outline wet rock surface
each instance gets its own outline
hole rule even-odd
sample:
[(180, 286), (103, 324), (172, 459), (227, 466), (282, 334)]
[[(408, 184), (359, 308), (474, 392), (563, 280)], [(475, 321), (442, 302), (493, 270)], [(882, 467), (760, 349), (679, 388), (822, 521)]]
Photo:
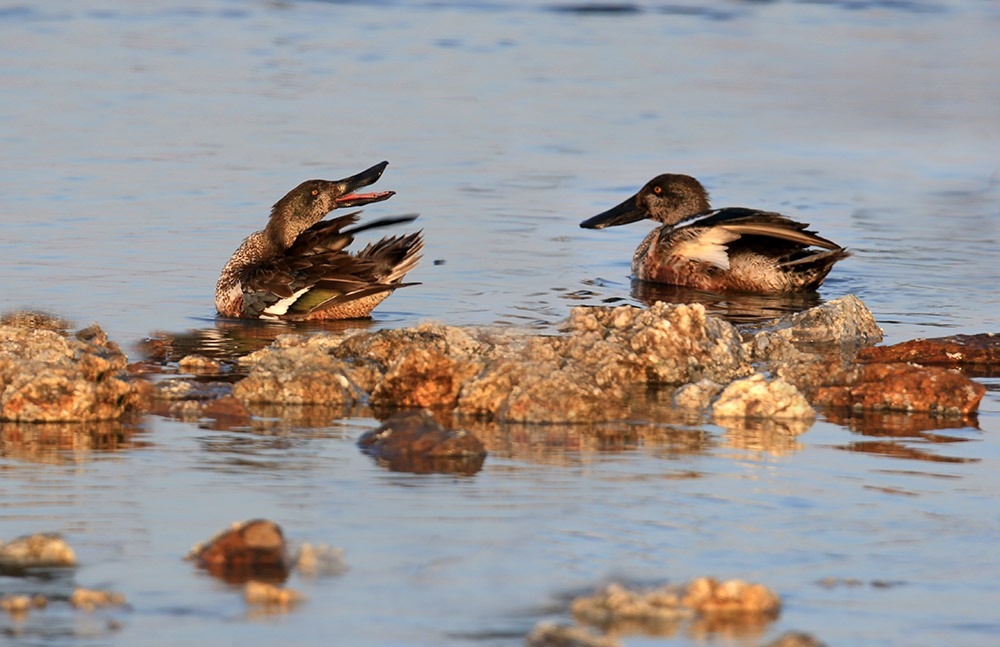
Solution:
[(882, 332), (868, 308), (854, 295), (846, 295), (812, 308), (764, 323), (744, 326), (743, 330), (751, 334), (764, 331), (775, 334), (795, 342), (822, 345), (844, 345), (856, 347), (878, 343), (882, 338)]
[(744, 418), (789, 419), (814, 420), (815, 412), (802, 393), (793, 385), (778, 378), (768, 381), (761, 373), (750, 377), (734, 381), (722, 391), (712, 408), (714, 419), (739, 417)]
[(707, 633), (747, 636), (757, 634), (780, 614), (781, 598), (765, 586), (736, 580), (720, 581), (710, 577), (699, 577), (685, 584), (669, 584), (656, 588), (633, 588), (615, 583), (604, 586), (592, 595), (578, 597), (570, 604), (570, 611), (574, 620), (582, 625), (596, 628), (610, 636), (637, 634), (655, 636), (671, 636), (683, 631), (696, 634)]
[(214, 575), (232, 583), (244, 583), (252, 579), (268, 581), (282, 581), (288, 576), (290, 569), (289, 555), (281, 528), (273, 522), (266, 520), (253, 520), (234, 524), (229, 528), (222, 531), (204, 544), (195, 546), (187, 557)]
[(1000, 374), (1000, 333), (984, 333), (973, 335), (956, 335), (945, 337), (913, 340), (889, 346), (866, 348), (859, 353), (858, 359), (863, 361), (882, 362), (902, 362), (929, 365), (957, 366), (979, 368), (991, 375)]
[[(875, 342), (882, 335), (871, 314), (855, 296), (849, 295), (796, 314), (740, 329), (707, 314), (701, 305), (656, 303), (646, 310), (630, 306), (574, 308), (558, 335), (529, 335), (427, 324), (415, 328), (346, 334), (280, 335), (273, 344), (244, 358), (249, 374), (232, 387), (232, 396), (243, 408), (248, 420), (253, 418), (253, 407), (269, 403), (349, 407), (369, 404), (380, 418), (405, 408), (431, 408), (441, 421), (452, 415), (458, 420), (479, 419), (503, 423), (587, 423), (628, 420), (647, 405), (649, 388), (680, 387), (674, 395), (675, 407), (711, 413), (717, 421), (740, 418), (802, 421), (791, 426), (804, 430), (815, 415), (814, 405), (831, 410), (929, 412), (956, 416), (976, 410), (983, 387), (934, 367), (917, 367), (897, 362), (855, 361), (858, 347)], [(203, 399), (206, 386), (183, 395), (181, 386), (157, 386), (159, 399)], [(207, 406), (183, 404), (167, 407), (171, 415), (200, 416)], [(770, 372), (771, 379), (740, 380), (755, 373)], [(979, 346), (989, 349), (992, 339), (977, 337)]]
[(76, 565), (76, 559), (74, 551), (60, 535), (51, 533), (37, 533), (16, 538), (6, 543), (0, 542), (0, 572), (20, 571), (31, 568), (46, 567), (71, 567)]
[(248, 581), (244, 588), (244, 598), (248, 604), (285, 609), (304, 600), (305, 596), (296, 590), (278, 587), (272, 584), (258, 581)]
[(613, 637), (595, 633), (592, 629), (584, 627), (543, 622), (538, 624), (526, 638), (525, 643), (526, 647), (621, 647), (622, 642)]
[(110, 342), (98, 326), (83, 329), (70, 337), (53, 329), (0, 325), (0, 420), (42, 422), (107, 420), (119, 418), (127, 408), (138, 403), (139, 393), (134, 382), (125, 371), (127, 359), (114, 342)]
[(401, 471), (422, 473), (439, 472), (472, 474), (480, 470), (487, 452), (483, 444), (472, 432), (460, 429), (446, 429), (426, 409), (399, 413), (387, 419), (380, 427), (362, 435), (358, 441), (359, 446), (395, 471)]

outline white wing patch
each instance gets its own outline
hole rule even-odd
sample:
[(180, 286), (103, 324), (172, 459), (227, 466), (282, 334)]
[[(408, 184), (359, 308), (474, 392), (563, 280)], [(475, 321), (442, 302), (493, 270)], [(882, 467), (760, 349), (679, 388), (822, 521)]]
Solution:
[(731, 232), (721, 227), (712, 227), (704, 230), (695, 238), (678, 243), (672, 253), (697, 262), (706, 262), (725, 270), (730, 270), (729, 259), (726, 244), (741, 237), (738, 233)]
[(291, 296), (280, 300), (263, 310), (260, 317), (265, 319), (265, 315), (270, 315), (274, 317), (285, 315), (289, 307), (294, 303), (306, 292), (311, 288), (307, 287), (298, 291)]

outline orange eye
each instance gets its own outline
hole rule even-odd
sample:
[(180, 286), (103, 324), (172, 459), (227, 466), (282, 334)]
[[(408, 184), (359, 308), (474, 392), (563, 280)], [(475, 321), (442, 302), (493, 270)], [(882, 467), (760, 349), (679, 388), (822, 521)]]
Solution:
[(659, 194), (663, 193), (662, 192), (662, 187), (658, 186), (655, 186), (653, 189), (654, 193)]
[(311, 195), (316, 196), (317, 196), (319, 192), (318, 189), (314, 189), (311, 191)]

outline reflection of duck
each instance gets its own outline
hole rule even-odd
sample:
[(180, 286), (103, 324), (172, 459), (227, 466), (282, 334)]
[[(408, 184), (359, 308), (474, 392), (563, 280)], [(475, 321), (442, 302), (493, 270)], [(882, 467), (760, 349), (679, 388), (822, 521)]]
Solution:
[(409, 285), (401, 282), (404, 275), (416, 265), (422, 245), (420, 233), (384, 238), (353, 255), (343, 250), (353, 242), (354, 234), (377, 227), (412, 221), (416, 216), (388, 218), (346, 229), (358, 220), (357, 213), (323, 221), (323, 217), (334, 209), (357, 206), (385, 200), (394, 195), (392, 191), (358, 194), (352, 192), (377, 181), (388, 164), (383, 162), (361, 173), (338, 181), (310, 180), (299, 185), (274, 205), (267, 227), (247, 237), (225, 266), (216, 287), (215, 300), (218, 313), (228, 317), (298, 320), (355, 318), (368, 316), (372, 309), (398, 287)]
[(849, 255), (846, 249), (807, 230), (807, 224), (794, 221), (780, 214), (745, 208), (711, 209), (706, 191), (696, 179), (686, 175), (664, 174), (652, 179), (636, 194), (615, 207), (581, 223), (582, 228), (601, 228), (629, 223), (646, 218), (660, 222), (663, 226), (647, 235), (633, 256), (632, 271), (638, 279), (717, 291), (732, 290), (760, 293), (770, 293), (811, 290), (819, 287), (834, 264)]
[(765, 294), (730, 292), (726, 293), (713, 292), (689, 287), (644, 281), (633, 278), (630, 292), (634, 298), (648, 306), (658, 301), (670, 303), (701, 303), (710, 314), (721, 317), (732, 324), (746, 324), (767, 321), (819, 305), (822, 299), (816, 291)]

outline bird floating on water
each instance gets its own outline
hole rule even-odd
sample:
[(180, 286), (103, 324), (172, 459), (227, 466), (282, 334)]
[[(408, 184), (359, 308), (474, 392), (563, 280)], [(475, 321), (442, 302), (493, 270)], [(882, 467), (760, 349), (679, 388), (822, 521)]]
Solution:
[(369, 229), (413, 221), (417, 215), (384, 218), (356, 226), (360, 211), (328, 220), (322, 220), (330, 211), (383, 201), (394, 195), (393, 191), (355, 193), (358, 189), (376, 183), (389, 163), (382, 162), (356, 175), (337, 181), (309, 180), (294, 188), (274, 205), (266, 228), (248, 235), (224, 267), (216, 287), (215, 302), (218, 312), (225, 317), (295, 320), (340, 319), (365, 317), (395, 289), (414, 284), (402, 282), (403, 276), (417, 264), (423, 244), (420, 232), (383, 238), (354, 254), (345, 251), (356, 234)]
[(809, 225), (777, 213), (738, 207), (711, 209), (706, 189), (694, 178), (680, 174), (663, 174), (649, 181), (639, 192), (618, 205), (581, 223), (582, 228), (597, 229), (649, 219), (662, 223), (661, 227), (649, 233), (637, 248), (632, 261), (632, 271), (637, 279), (714, 291), (739, 291), (759, 293), (797, 292), (816, 289), (820, 286), (835, 263), (850, 255), (846, 249), (806, 229)]

